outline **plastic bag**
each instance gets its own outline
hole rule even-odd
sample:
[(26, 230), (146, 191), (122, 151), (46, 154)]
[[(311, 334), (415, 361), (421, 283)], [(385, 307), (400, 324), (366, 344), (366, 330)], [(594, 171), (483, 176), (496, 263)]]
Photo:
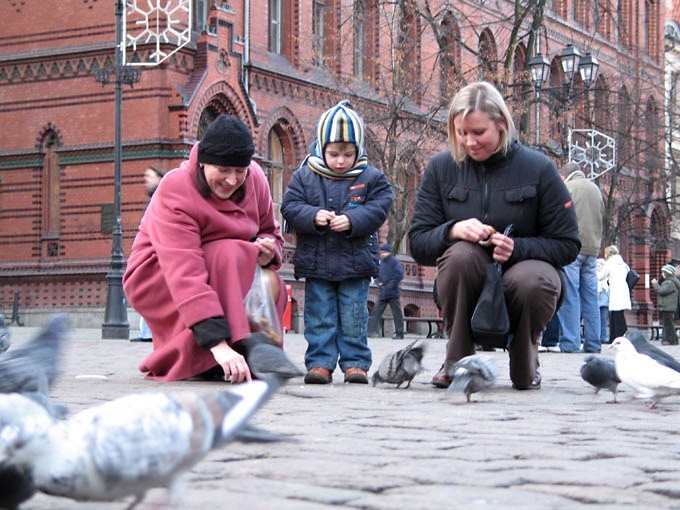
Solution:
[(250, 327), (251, 332), (258, 332), (262, 333), (275, 344), (280, 345), (283, 340), (280, 320), (278, 315), (274, 298), (267, 285), (267, 279), (261, 266), (257, 265), (252, 285), (245, 298), (245, 307)]

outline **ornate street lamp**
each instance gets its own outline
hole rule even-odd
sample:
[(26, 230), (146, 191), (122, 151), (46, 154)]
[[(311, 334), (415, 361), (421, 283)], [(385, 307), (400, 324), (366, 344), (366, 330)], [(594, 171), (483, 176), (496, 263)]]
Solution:
[[(552, 92), (562, 104), (564, 121), (563, 130), (566, 136), (567, 126), (566, 117), (570, 107), (570, 103), (574, 95), (573, 86), (577, 70), (586, 88), (586, 93), (597, 76), (599, 65), (598, 60), (589, 53), (584, 58), (576, 46), (569, 44), (558, 55), (564, 76), (561, 92), (543, 86), (548, 82), (550, 74), (550, 64), (548, 59), (539, 53), (530, 59), (528, 64), (532, 75), (532, 81), (538, 100), (541, 90)], [(537, 105), (537, 118), (539, 118), (538, 107)]]
[(551, 67), (549, 60), (539, 52), (535, 56), (531, 58), (528, 64), (530, 68), (532, 77), (532, 84), (536, 90), (540, 90), (542, 84), (547, 83), (549, 78)]
[(114, 69), (104, 68), (96, 70), (94, 78), (104, 86), (110, 82), (113, 73), (114, 79), (114, 194), (112, 240), (111, 263), (111, 270), (106, 276), (108, 287), (104, 322), (102, 326), (102, 339), (129, 339), (129, 325), (127, 317), (127, 305), (122, 285), (125, 264), (122, 247), (121, 198), (122, 124), (122, 84), (132, 85), (140, 79), (141, 71), (123, 65), (123, 20), (124, 4), (123, 0), (116, 0), (115, 11), (116, 24)]
[(599, 63), (597, 59), (588, 52), (581, 60), (579, 64), (579, 71), (584, 84), (588, 89), (596, 81), (599, 69)]
[[(114, 107), (115, 111), (114, 130), (114, 196), (111, 265), (111, 270), (107, 275), (108, 288), (104, 322), (102, 326), (102, 339), (129, 339), (129, 325), (127, 317), (127, 304), (122, 285), (125, 263), (122, 247), (121, 201), (122, 123), (122, 84), (132, 85), (140, 80), (141, 72), (140, 66), (156, 66), (188, 44), (191, 38), (191, 0), (179, 0), (172, 2), (161, 0), (147, 0), (143, 2), (136, 0), (116, 0), (115, 5), (116, 28), (115, 41), (115, 69), (102, 68), (95, 71), (95, 79), (103, 85), (109, 83), (114, 75)], [(136, 50), (140, 44), (152, 44), (153, 47), (148, 61), (126, 64), (126, 43)], [(132, 33), (128, 29), (128, 24), (133, 28)]]
[[(596, 82), (599, 70), (599, 61), (589, 52), (583, 57), (579, 50), (570, 43), (558, 55), (564, 76), (564, 82), (560, 90), (543, 87), (549, 81), (550, 71), (550, 64), (547, 58), (538, 53), (530, 59), (528, 64), (531, 71), (533, 85), (538, 99), (541, 91), (549, 91), (562, 103), (564, 123), (562, 131), (566, 135), (570, 161), (574, 161), (589, 168), (588, 177), (592, 179), (613, 168), (615, 161), (615, 145), (613, 139), (604, 134), (592, 129), (578, 130), (571, 130), (567, 135), (567, 113), (569, 109), (571, 100), (579, 93), (584, 92), (588, 94), (592, 85)], [(586, 90), (576, 91), (572, 90), (577, 70)], [(537, 124), (536, 143), (539, 144), (540, 108), (537, 104)]]
[(571, 44), (568, 44), (562, 51), (559, 56), (560, 61), (565, 77), (565, 81), (570, 83), (573, 79), (577, 70), (578, 70), (581, 57), (581, 54), (578, 49)]

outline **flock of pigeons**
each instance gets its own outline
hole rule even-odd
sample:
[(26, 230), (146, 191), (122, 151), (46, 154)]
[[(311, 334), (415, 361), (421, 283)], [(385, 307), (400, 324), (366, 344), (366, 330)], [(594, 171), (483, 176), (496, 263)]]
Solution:
[[(580, 370), (582, 378), (594, 387), (597, 394), (602, 388), (611, 391), (614, 396), (613, 402), (617, 402), (618, 384), (623, 383), (633, 389), (635, 398), (648, 400), (650, 409), (656, 407), (661, 398), (680, 393), (680, 363), (667, 353), (649, 343), (639, 331), (629, 331), (626, 336), (617, 338), (612, 344), (612, 348), (616, 349), (615, 359), (594, 355), (587, 355)], [(464, 393), (469, 403), (472, 394), (490, 389), (494, 385), (498, 372), (494, 358), (487, 355), (473, 355), (462, 358), (451, 367), (448, 374), (452, 380), (447, 393)], [(380, 382), (393, 383), (400, 387), (405, 381), (407, 389), (416, 374), (422, 370), (422, 360), (424, 353), (424, 346), (414, 341), (406, 347), (387, 356), (373, 375), (373, 386)]]
[(601, 388), (611, 391), (614, 397), (613, 402), (617, 402), (618, 384), (623, 383), (633, 389), (635, 398), (648, 400), (650, 409), (655, 408), (660, 400), (665, 397), (676, 394), (680, 394), (680, 363), (666, 352), (648, 342), (639, 331), (629, 331), (626, 336), (615, 339), (611, 346), (617, 351), (614, 360), (594, 355), (586, 356), (580, 371), (582, 378), (594, 387), (597, 394)]
[[(302, 375), (279, 348), (264, 343), (249, 355), (249, 363), (257, 380), (225, 389), (203, 392), (154, 392), (130, 394), (71, 415), (66, 407), (52, 402), (49, 392), (58, 375), (60, 355), (70, 328), (67, 315), (58, 315), (34, 338), (22, 346), (11, 348), (10, 332), (0, 314), (0, 488), (0, 508), (15, 509), (38, 491), (79, 501), (111, 501), (134, 496), (128, 510), (137, 506), (151, 487), (167, 487), (171, 501), (177, 499), (189, 469), (215, 448), (232, 441), (281, 441), (284, 437), (248, 424), (250, 418), (288, 379)], [(650, 400), (649, 408), (654, 408), (661, 398), (680, 392), (680, 363), (664, 351), (653, 346), (638, 332), (631, 332), (625, 337), (617, 338), (612, 345), (617, 351), (614, 359), (591, 355), (585, 357), (581, 370), (581, 377), (593, 387), (612, 391), (616, 403), (618, 386), (622, 382), (634, 390), (636, 398)], [(495, 359), (488, 355), (472, 355), (459, 360), (449, 371), (452, 382), (447, 391), (451, 393), (464, 393), (469, 403), (472, 394), (490, 389), (495, 383), (497, 372)], [(409, 386), (422, 367), (425, 346), (417, 340), (387, 356), (372, 376), (373, 385), (384, 383)]]
[(3, 322), (0, 326), (0, 415), (0, 509), (15, 509), (38, 491), (79, 501), (113, 501), (134, 495), (128, 510), (140, 503), (150, 488), (167, 486), (171, 500), (178, 497), (187, 471), (215, 448), (232, 441), (283, 441), (282, 436), (248, 425), (248, 420), (289, 378), (302, 375), (278, 347), (264, 345), (251, 355), (253, 371), (258, 379), (250, 383), (232, 386), (228, 389), (203, 392), (155, 392), (130, 394), (71, 415), (65, 407), (52, 403), (48, 392), (56, 378), (63, 344), (70, 329), (68, 316), (58, 315), (36, 337), (22, 346), (10, 348), (10, 334)]

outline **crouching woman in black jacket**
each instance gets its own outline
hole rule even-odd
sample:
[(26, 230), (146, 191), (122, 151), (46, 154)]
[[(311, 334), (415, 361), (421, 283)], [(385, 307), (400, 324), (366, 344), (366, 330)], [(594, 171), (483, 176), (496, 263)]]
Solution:
[[(428, 164), (418, 195), (409, 236), (411, 254), (419, 264), (438, 267), (436, 282), (448, 336), (446, 357), (442, 368), (432, 381), (437, 388), (450, 385), (449, 369), (456, 361), (476, 351), (470, 321), (484, 282), (486, 265), (493, 260), (503, 263), (503, 284), (513, 338), (508, 348), (510, 359), (510, 377), (515, 389), (539, 389), (541, 382), (538, 353), (541, 332), (555, 312), (561, 290), (558, 269), (576, 259), (580, 249), (577, 223), (570, 196), (554, 165), (546, 156), (519, 143), (511, 115), (500, 93), (488, 82), (476, 82), (461, 89), (452, 100), (448, 115), (448, 136), (450, 149), (435, 155)], [(509, 224), (515, 225), (512, 238), (501, 234)]]

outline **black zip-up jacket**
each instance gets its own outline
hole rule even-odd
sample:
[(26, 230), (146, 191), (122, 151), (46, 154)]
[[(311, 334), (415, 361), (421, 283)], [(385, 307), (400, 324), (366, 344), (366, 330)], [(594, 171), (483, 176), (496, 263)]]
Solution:
[(507, 266), (528, 259), (543, 260), (558, 268), (575, 261), (580, 249), (578, 226), (571, 198), (555, 166), (546, 156), (515, 141), (506, 155), (496, 154), (481, 164), (467, 158), (460, 164), (455, 163), (449, 149), (432, 157), (427, 167), (417, 197), (414, 215), (409, 233), (410, 249), (413, 257), (420, 265), (433, 266), (446, 249), (455, 242), (447, 239), (447, 233), (455, 222), (474, 217), (502, 233), (509, 224), (514, 225), (514, 250)]

